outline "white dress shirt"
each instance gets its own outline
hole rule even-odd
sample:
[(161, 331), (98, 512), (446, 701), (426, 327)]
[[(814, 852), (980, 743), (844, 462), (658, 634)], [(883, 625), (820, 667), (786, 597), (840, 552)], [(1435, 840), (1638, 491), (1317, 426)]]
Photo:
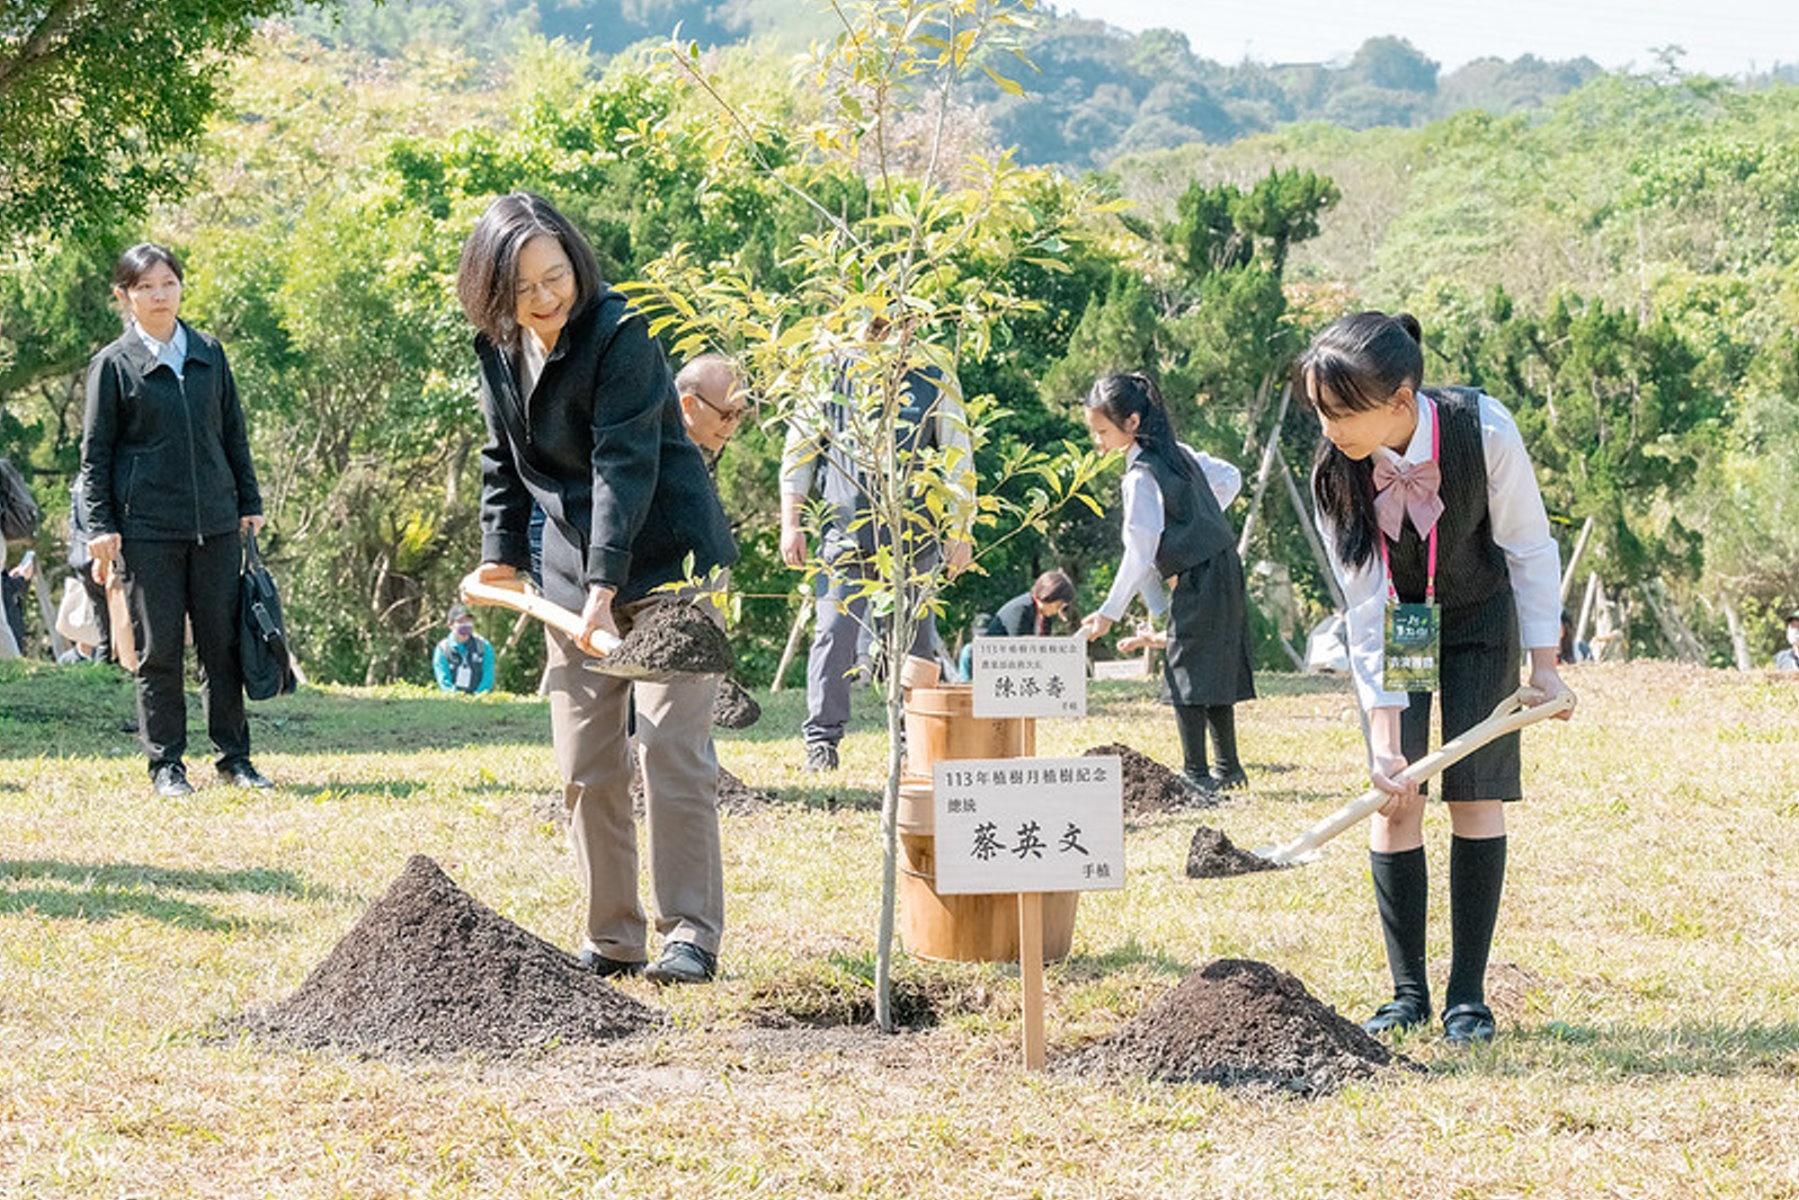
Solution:
[[(1479, 401), (1479, 423), (1487, 475), (1487, 502), (1493, 540), (1505, 555), (1524, 649), (1551, 648), (1560, 645), (1560, 551), (1553, 537), (1528, 453), (1512, 415), (1498, 400), (1483, 394)], [(1387, 569), (1377, 547), (1362, 566), (1347, 570), (1338, 557), (1335, 532), (1326, 514), (1319, 512), (1318, 526), (1347, 605), (1351, 670), (1363, 709), (1407, 707), (1408, 694), (1383, 689), (1385, 621), (1388, 587)], [(1420, 393), (1416, 428), (1403, 456), (1383, 446), (1378, 453), (1409, 463), (1425, 462), (1431, 457), (1433, 408)]]
[[(1140, 464), (1141, 446), (1134, 444), (1126, 452), (1127, 469), (1121, 483), (1123, 502), (1122, 537), (1125, 550), (1116, 575), (1100, 613), (1115, 622), (1122, 619), (1133, 597), (1141, 593), (1151, 614), (1159, 616), (1168, 609), (1169, 593), (1155, 565), (1156, 550), (1165, 527), (1164, 503), (1160, 488), (1147, 465)], [(1241, 491), (1241, 473), (1233, 464), (1212, 457), (1182, 442), (1180, 446), (1200, 469), (1221, 510), (1226, 509)]]
[(520, 335), (519, 383), (521, 396), (525, 401), (529, 400), (541, 375), (547, 360), (547, 353), (535, 330), (522, 329)]
[(170, 366), (179, 380), (183, 378), (188, 341), (184, 327), (178, 320), (170, 339), (166, 342), (156, 338), (134, 322), (133, 327), (140, 339), (151, 352), (158, 362)]

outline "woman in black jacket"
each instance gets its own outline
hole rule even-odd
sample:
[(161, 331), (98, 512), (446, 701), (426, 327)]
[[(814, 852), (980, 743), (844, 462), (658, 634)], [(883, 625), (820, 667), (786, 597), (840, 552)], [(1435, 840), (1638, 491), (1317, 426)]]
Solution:
[(737, 551), (701, 452), (686, 434), (672, 377), (644, 319), (603, 283), (587, 241), (547, 201), (524, 192), (495, 200), (464, 246), (458, 277), (459, 299), (476, 333), (482, 407), (490, 434), (481, 454), (483, 471), (481, 580), (510, 583), (533, 566), (529, 533), (534, 503), (544, 514), (540, 574), (547, 599), (582, 615), (587, 631), (578, 641), (548, 630), (548, 677), (553, 737), (587, 909), (581, 961), (605, 976), (644, 970), (648, 930), (638, 898), (627, 718), (635, 700), (651, 858), (651, 884), (663, 950), (646, 975), (657, 982), (703, 982), (714, 976), (724, 908), (711, 718), (720, 676), (687, 676), (672, 682), (631, 682), (585, 669), (597, 633), (618, 634), (670, 595), (655, 589), (687, 578), (687, 561), (699, 576), (734, 563)]
[(242, 532), (261, 530), (264, 518), (241, 405), (229, 365), (218, 341), (179, 320), (183, 274), (178, 258), (165, 247), (145, 242), (124, 252), (114, 270), (113, 289), (127, 326), (120, 338), (99, 352), (89, 364), (81, 468), (89, 553), (107, 569), (121, 572), (141, 657), (136, 678), (140, 732), (157, 792), (171, 798), (192, 793), (185, 773), (186, 715), (183, 679), (186, 628), (190, 619), (202, 672), (202, 699), (221, 777), (241, 787), (271, 787), (251, 763), (238, 638)]
[(1013, 598), (988, 620), (985, 635), (991, 637), (1048, 636), (1057, 621), (1072, 618), (1070, 607), (1075, 597), (1074, 584), (1067, 574), (1058, 569), (1041, 573), (1028, 592)]

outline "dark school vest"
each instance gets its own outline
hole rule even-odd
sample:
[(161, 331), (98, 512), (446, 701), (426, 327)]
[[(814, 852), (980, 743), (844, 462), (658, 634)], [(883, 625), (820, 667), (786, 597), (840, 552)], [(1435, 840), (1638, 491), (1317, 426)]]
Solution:
[[(1488, 480), (1481, 434), (1478, 390), (1460, 387), (1428, 388), (1425, 394), (1435, 401), (1441, 426), (1440, 493), (1445, 509), (1439, 521), (1436, 593), (1446, 619), (1459, 611), (1468, 612), (1510, 591), (1509, 573), (1502, 549), (1494, 542), (1488, 505)], [(1392, 581), (1401, 601), (1422, 603), (1426, 593), (1427, 559), (1426, 541), (1420, 537), (1407, 516), (1397, 543), (1389, 543)]]
[[(1158, 573), (1165, 578), (1177, 576), (1235, 546), (1235, 537), (1198, 465), (1192, 464), (1191, 478), (1180, 475), (1159, 450), (1145, 447), (1138, 460), (1147, 467), (1160, 489), (1163, 501), (1164, 529), (1156, 549), (1155, 564)], [(1185, 454), (1177, 445), (1172, 452)]]

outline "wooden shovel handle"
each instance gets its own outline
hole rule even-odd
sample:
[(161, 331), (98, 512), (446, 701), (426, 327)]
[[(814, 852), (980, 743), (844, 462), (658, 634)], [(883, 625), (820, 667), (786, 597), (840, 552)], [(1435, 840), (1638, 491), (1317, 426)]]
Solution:
[(601, 658), (618, 646), (618, 639), (600, 632), (593, 641), (589, 639), (587, 626), (580, 616), (550, 601), (528, 585), (523, 576), (505, 584), (480, 580), (472, 572), (461, 581), (460, 590), (463, 601), (472, 605), (504, 607), (527, 615), (562, 633), (588, 654)]
[[(1569, 710), (1575, 699), (1569, 690), (1540, 703), (1535, 703), (1543, 694), (1534, 688), (1522, 687), (1493, 709), (1489, 717), (1415, 763), (1409, 764), (1398, 777), (1401, 782), (1424, 782), (1498, 738)], [(1279, 864), (1287, 864), (1312, 851), (1381, 808), (1391, 797), (1380, 789), (1370, 788), (1366, 793), (1316, 823), (1298, 837), (1262, 855)]]

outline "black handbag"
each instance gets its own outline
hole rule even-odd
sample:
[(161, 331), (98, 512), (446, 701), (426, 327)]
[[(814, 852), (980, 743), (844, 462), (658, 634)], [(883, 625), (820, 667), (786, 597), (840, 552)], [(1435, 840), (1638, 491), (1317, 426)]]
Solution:
[(243, 678), (246, 696), (253, 700), (265, 700), (294, 692), (297, 684), (290, 657), (277, 587), (261, 558), (254, 531), (245, 533), (243, 564), (240, 579), (240, 641)]

